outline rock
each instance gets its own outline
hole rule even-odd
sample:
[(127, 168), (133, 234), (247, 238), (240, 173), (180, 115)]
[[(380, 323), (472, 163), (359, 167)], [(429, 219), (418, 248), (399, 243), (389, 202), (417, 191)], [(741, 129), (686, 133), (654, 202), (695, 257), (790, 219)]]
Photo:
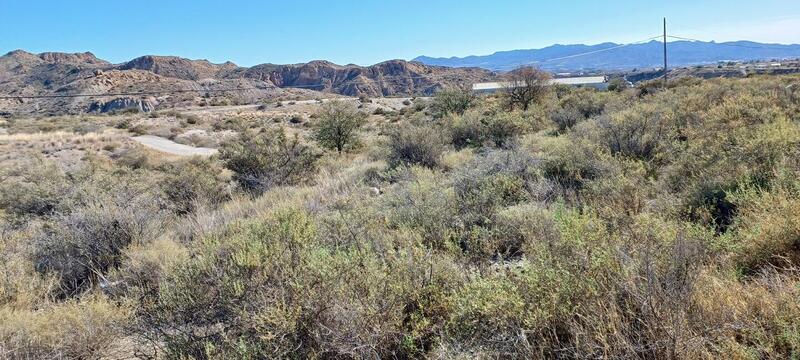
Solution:
[(130, 97), (120, 97), (109, 101), (99, 100), (92, 103), (87, 112), (105, 113), (135, 109), (141, 112), (149, 112), (154, 110), (158, 103), (155, 99), (138, 99)]

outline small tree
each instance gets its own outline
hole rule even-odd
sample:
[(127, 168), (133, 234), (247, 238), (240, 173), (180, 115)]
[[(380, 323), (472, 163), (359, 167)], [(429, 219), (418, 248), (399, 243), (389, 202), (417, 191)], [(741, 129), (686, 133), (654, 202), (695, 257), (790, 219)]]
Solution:
[(220, 156), (226, 167), (234, 172), (234, 178), (244, 189), (256, 194), (263, 192), (274, 186), (300, 184), (316, 172), (316, 165), (319, 155), (310, 147), (302, 143), (297, 136), (289, 138), (283, 129), (256, 133), (247, 131), (240, 133), (238, 138), (225, 144), (220, 151)]
[(475, 94), (471, 90), (454, 87), (443, 89), (434, 94), (431, 109), (434, 116), (440, 118), (448, 114), (453, 113), (461, 115), (472, 106), (476, 98)]
[(527, 110), (532, 103), (541, 100), (549, 91), (551, 76), (545, 72), (532, 67), (522, 67), (515, 70), (510, 73), (510, 80), (504, 87), (504, 93), (507, 105), (511, 110), (518, 106), (523, 110)]
[(315, 129), (314, 136), (317, 142), (323, 147), (328, 149), (335, 150), (339, 153), (352, 146), (358, 143), (358, 132), (365, 123), (366, 115), (362, 112), (358, 111), (357, 107), (353, 104), (340, 101), (333, 101), (323, 105), (317, 116), (319, 120), (316, 124)]

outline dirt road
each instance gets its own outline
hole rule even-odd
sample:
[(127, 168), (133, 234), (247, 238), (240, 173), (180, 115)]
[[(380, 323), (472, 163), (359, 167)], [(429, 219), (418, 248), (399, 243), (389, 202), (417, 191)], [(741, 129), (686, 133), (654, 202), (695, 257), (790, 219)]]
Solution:
[(211, 148), (196, 147), (180, 144), (164, 138), (150, 135), (145, 135), (134, 137), (132, 139), (149, 148), (169, 154), (181, 156), (210, 156), (216, 154), (219, 150)]

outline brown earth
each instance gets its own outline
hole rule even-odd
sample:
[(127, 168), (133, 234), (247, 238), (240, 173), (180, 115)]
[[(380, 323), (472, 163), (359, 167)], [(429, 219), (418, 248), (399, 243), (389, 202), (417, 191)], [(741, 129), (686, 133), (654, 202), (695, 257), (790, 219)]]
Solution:
[(17, 50), (0, 57), (0, 97), (54, 95), (97, 94), (85, 97), (25, 98), (0, 99), (0, 116), (23, 114), (49, 114), (121, 111), (131, 109), (146, 111), (183, 106), (207, 106), (251, 104), (284, 99), (310, 99), (327, 97), (324, 93), (367, 97), (414, 95), (429, 95), (442, 87), (469, 84), (494, 78), (495, 73), (475, 68), (447, 68), (400, 60), (393, 60), (366, 67), (354, 65), (339, 65), (324, 61), (287, 65), (264, 64), (251, 67), (240, 67), (230, 62), (215, 64), (205, 60), (193, 60), (171, 56), (143, 56), (121, 64), (112, 64), (87, 53), (68, 54), (51, 52), (38, 54)]

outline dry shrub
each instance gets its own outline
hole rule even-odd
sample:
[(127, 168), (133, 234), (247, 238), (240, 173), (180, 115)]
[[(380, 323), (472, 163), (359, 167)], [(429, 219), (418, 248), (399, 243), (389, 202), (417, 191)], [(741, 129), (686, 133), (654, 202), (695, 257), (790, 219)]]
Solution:
[(168, 174), (161, 182), (161, 186), (164, 190), (167, 199), (172, 203), (173, 211), (181, 215), (193, 212), (199, 207), (209, 206), (215, 207), (231, 198), (231, 194), (229, 174), (217, 163), (211, 160), (199, 157), (194, 157), (188, 160), (164, 165), (162, 170)]
[(403, 335), (402, 328), (412, 320), (406, 320), (406, 304), (414, 300), (415, 286), (437, 278), (415, 259), (425, 260), (423, 249), (415, 249), (405, 237), (398, 237), (406, 252), (345, 246), (336, 251), (324, 248), (317, 240), (316, 228), (307, 214), (294, 210), (279, 210), (271, 220), (260, 219), (229, 227), (223, 233), (206, 238), (195, 251), (196, 255), (179, 266), (161, 282), (157, 299), (140, 311), (139, 320), (150, 331), (144, 335), (163, 345), (168, 357), (283, 357), (293, 355), (303, 356), (342, 357), (387, 356), (402, 349)]
[(255, 194), (260, 194), (274, 186), (293, 185), (309, 181), (311, 177), (316, 171), (318, 153), (311, 147), (302, 143), (298, 136), (289, 137), (282, 128), (280, 130), (257, 133), (246, 131), (240, 133), (238, 138), (226, 142), (220, 152), (220, 157), (227, 168), (234, 172), (234, 178), (243, 189)]
[(777, 188), (770, 191), (761, 191), (751, 188), (733, 194), (731, 199), (736, 207), (738, 215), (733, 225), (731, 234), (721, 239), (720, 244), (729, 248), (735, 264), (747, 273), (752, 273), (770, 265), (785, 266), (794, 266), (800, 264), (800, 252), (796, 251), (800, 239), (800, 200), (797, 193), (785, 188)]
[(36, 159), (31, 162), (0, 173), (0, 208), (5, 210), (10, 215), (22, 219), (31, 216), (41, 216), (50, 215), (62, 208), (70, 190), (68, 181), (65, 175), (55, 164), (40, 159)]
[(442, 155), (445, 149), (445, 146), (439, 132), (427, 126), (408, 125), (395, 129), (390, 135), (388, 161), (391, 167), (396, 167), (402, 165), (418, 165), (430, 168), (438, 166)]
[(7, 308), (0, 308), (0, 357), (25, 359), (64, 358), (78, 359), (85, 358), (114, 358), (127, 355), (119, 353), (116, 343), (124, 334), (122, 328), (128, 319), (129, 310), (99, 296), (92, 296), (79, 300), (47, 305), (37, 309), (14, 311)]
[(72, 296), (99, 282), (105, 281), (103, 275), (120, 264), (122, 251), (129, 245), (141, 243), (152, 240), (159, 232), (161, 219), (158, 210), (144, 200), (143, 203), (130, 203), (123, 206), (99, 202), (73, 211), (69, 214), (57, 216), (52, 225), (37, 239), (36, 266), (39, 271), (54, 274), (59, 277), (61, 283), (59, 293), (64, 296)]

